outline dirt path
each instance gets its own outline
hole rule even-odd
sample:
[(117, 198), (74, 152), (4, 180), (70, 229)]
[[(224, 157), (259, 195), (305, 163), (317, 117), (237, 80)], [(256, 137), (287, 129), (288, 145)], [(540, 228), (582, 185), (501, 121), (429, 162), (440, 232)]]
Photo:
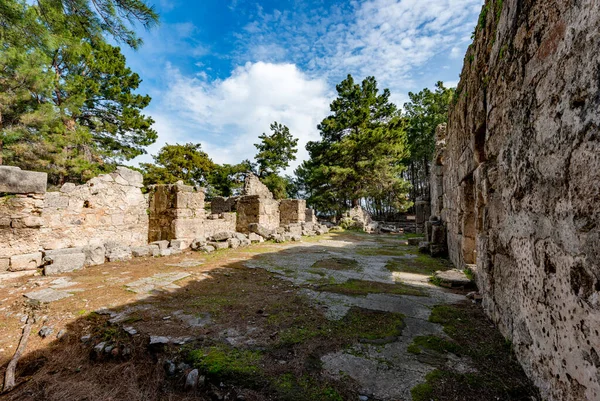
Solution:
[[(416, 400), (453, 394), (462, 379), (483, 374), (477, 354), (451, 335), (457, 318), (431, 319), (443, 306), (464, 303), (465, 294), (436, 287), (427, 280), (432, 271), (451, 268), (446, 261), (421, 255), (400, 236), (374, 236), (345, 232), (307, 239), (300, 243), (273, 244), (267, 243), (237, 250), (224, 250), (208, 255), (190, 252), (165, 258), (142, 258), (124, 263), (109, 263), (57, 278), (37, 277), (0, 284), (0, 365), (4, 368), (18, 343), (25, 312), (36, 313), (35, 333), (42, 331), (45, 336), (33, 335), (18, 373), (23, 383), (4, 398), (59, 400), (70, 399), (134, 399), (345, 400)], [(510, 386), (525, 396), (530, 393), (517, 365), (508, 358), (517, 378)], [(499, 386), (500, 399), (518, 399)], [(474, 397), (487, 394), (470, 385)], [(491, 326), (481, 315), (476, 323)]]

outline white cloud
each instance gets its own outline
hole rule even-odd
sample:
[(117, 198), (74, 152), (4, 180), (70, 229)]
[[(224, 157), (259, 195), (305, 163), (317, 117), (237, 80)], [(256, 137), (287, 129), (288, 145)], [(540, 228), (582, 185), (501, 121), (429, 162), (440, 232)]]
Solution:
[[(299, 139), (298, 159), (288, 171), (290, 174), (300, 161), (307, 158), (305, 147), (307, 141), (320, 139), (316, 126), (327, 114), (331, 95), (328, 91), (326, 83), (322, 80), (309, 78), (293, 64), (277, 64), (258, 62), (236, 68), (227, 79), (212, 81), (182, 75), (177, 69), (167, 65), (166, 75), (171, 77), (168, 88), (161, 96), (155, 96), (150, 113), (156, 121), (155, 127), (159, 135), (158, 142), (147, 151), (155, 154), (164, 143), (183, 143), (188, 142), (201, 143), (205, 151), (218, 163), (237, 163), (245, 159), (252, 159), (256, 152), (253, 144), (258, 142), (258, 136), (264, 132), (269, 132), (269, 125), (274, 121), (287, 125), (293, 135)], [(136, 162), (150, 160), (148, 155), (136, 160)]]

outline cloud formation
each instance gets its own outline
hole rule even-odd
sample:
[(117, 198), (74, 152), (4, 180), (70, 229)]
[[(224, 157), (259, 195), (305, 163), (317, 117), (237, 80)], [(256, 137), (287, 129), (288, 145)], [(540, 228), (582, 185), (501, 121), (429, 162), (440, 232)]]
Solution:
[(199, 142), (211, 157), (218, 163), (237, 163), (245, 159), (252, 159), (256, 152), (253, 144), (258, 142), (258, 136), (264, 132), (269, 132), (269, 126), (274, 120), (287, 125), (293, 135), (299, 139), (299, 160), (288, 170), (289, 174), (301, 159), (306, 158), (305, 143), (319, 138), (316, 126), (327, 115), (330, 96), (325, 81), (318, 79), (311, 79), (292, 64), (279, 64), (255, 62), (236, 68), (229, 77), (223, 80), (209, 81), (200, 77), (187, 77), (170, 65), (165, 72), (170, 78), (169, 86), (150, 112), (157, 122), (155, 127), (159, 133), (159, 141), (148, 150), (153, 154), (165, 143)]

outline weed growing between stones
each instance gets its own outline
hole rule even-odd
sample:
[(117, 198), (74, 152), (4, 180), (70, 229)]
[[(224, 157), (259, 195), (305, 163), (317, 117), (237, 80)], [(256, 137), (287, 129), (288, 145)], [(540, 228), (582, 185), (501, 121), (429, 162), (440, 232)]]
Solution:
[(448, 353), (469, 358), (476, 372), (460, 373), (443, 364), (426, 376), (426, 382), (418, 385), (411, 390), (413, 401), (425, 401), (436, 400), (440, 401), (461, 399), (467, 401), (492, 400), (526, 400), (539, 399), (538, 391), (525, 375), (514, 355), (510, 346), (485, 316), (481, 308), (470, 303), (453, 305), (442, 305), (434, 307), (429, 319), (432, 322), (442, 324), (444, 332), (450, 337), (448, 339), (435, 336), (417, 336), (408, 348), (409, 352), (420, 354), (426, 350), (435, 352), (441, 357)]
[(378, 282), (367, 281), (354, 279), (352, 279), (340, 284), (330, 284), (321, 286), (317, 289), (321, 291), (329, 292), (353, 296), (362, 296), (370, 294), (375, 294), (382, 293), (398, 295), (428, 296), (422, 289), (404, 284), (400, 283), (391, 284)]

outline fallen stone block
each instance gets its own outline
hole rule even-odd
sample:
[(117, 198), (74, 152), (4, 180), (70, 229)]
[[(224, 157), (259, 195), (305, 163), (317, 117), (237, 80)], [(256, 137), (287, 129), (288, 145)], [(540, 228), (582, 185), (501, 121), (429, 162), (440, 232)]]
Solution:
[(18, 271), (31, 270), (35, 270), (42, 265), (42, 252), (36, 252), (28, 254), (20, 255), (15, 255), (10, 258), (10, 266), (9, 271), (15, 272)]
[(234, 236), (232, 232), (228, 231), (223, 231), (225, 232), (220, 232), (215, 234), (212, 236), (212, 240), (217, 242), (222, 241), (228, 240)]
[(187, 240), (179, 239), (175, 239), (170, 241), (170, 248), (180, 250), (180, 251), (183, 250), (187, 249), (189, 247), (189, 243)]
[(291, 240), (295, 242), (300, 242), (301, 240), (301, 235), (300, 235), (295, 234), (291, 236)]
[(48, 276), (61, 274), (62, 273), (69, 272), (82, 269), (84, 267), (86, 256), (83, 252), (79, 253), (55, 254), (52, 256), (45, 256), (44, 260), (47, 264), (44, 268), (44, 274)]
[(34, 302), (44, 303), (48, 303), (60, 300), (61, 299), (72, 296), (72, 294), (62, 291), (61, 291), (48, 288), (41, 290), (25, 294), (24, 295), (25, 297)]
[(243, 235), (243, 233), (235, 232), (234, 235), (235, 237), (241, 241), (242, 241), (248, 238), (247, 237), (244, 233)]
[(91, 266), (103, 264), (105, 261), (106, 255), (106, 251), (103, 243), (99, 241), (93, 241), (82, 249), (86, 256), (85, 265), (87, 266)]
[(201, 247), (206, 245), (207, 243), (207, 241), (203, 238), (196, 238), (191, 242), (190, 246), (192, 250), (197, 250)]
[(205, 245), (200, 247), (199, 246), (198, 251), (199, 251), (207, 253), (210, 253), (216, 250), (215, 249), (213, 246), (209, 245)]
[(111, 262), (116, 261), (126, 261), (132, 259), (132, 254), (130, 246), (124, 246), (119, 243), (111, 241), (111, 242), (106, 243), (105, 247), (106, 249), (106, 259)]
[(246, 238), (246, 239), (241, 240), (240, 245), (240, 247), (246, 247), (251, 245), (251, 241), (250, 240)]
[(46, 193), (47, 183), (47, 173), (20, 170), (20, 168), (12, 166), (0, 166), (0, 192), (15, 194), (25, 194), (32, 193), (41, 194)]
[(156, 257), (160, 256), (160, 249), (158, 245), (148, 245), (148, 248), (151, 256)]
[(155, 241), (150, 243), (150, 245), (157, 245), (161, 250), (166, 249), (169, 247), (169, 241), (163, 240), (159, 241)]
[(285, 237), (283, 235), (277, 234), (272, 234), (269, 239), (274, 241), (277, 243), (282, 243), (286, 241)]
[(253, 232), (251, 232), (248, 237), (248, 238), (251, 242), (252, 243), (260, 243), (264, 242), (264, 238), (261, 236)]
[(207, 244), (218, 250), (221, 249), (227, 249), (229, 246), (230, 245), (226, 242), (210, 242)]
[(257, 223), (252, 223), (248, 226), (250, 233), (255, 233), (263, 237), (264, 238), (269, 238), (273, 233), (274, 235), (274, 230), (269, 229)]
[(231, 238), (227, 240), (227, 242), (230, 248), (235, 249), (239, 247), (241, 243), (241, 242), (239, 239), (235, 238)]
[(85, 248), (81, 247), (73, 247), (71, 248), (64, 248), (60, 249), (46, 250), (42, 251), (43, 253), (44, 258), (51, 258), (58, 255), (67, 255), (72, 254), (83, 253)]
[(169, 248), (165, 249), (159, 249), (159, 255), (162, 256), (169, 256), (173, 254), (173, 250), (172, 248)]
[(468, 286), (472, 284), (471, 280), (467, 277), (463, 271), (456, 269), (452, 269), (445, 271), (436, 271), (434, 276), (439, 279), (442, 286), (451, 287), (463, 287)]
[(418, 247), (419, 247), (419, 251), (423, 253), (429, 253), (430, 249), (429, 250), (430, 244), (430, 243), (426, 241), (420, 241)]
[(141, 247), (133, 247), (131, 248), (132, 256), (135, 257), (146, 257), (151, 255), (151, 251), (150, 246), (143, 246)]
[(36, 274), (37, 274), (37, 270), (24, 270), (26, 271), (12, 272), (0, 272), (0, 282), (6, 281), (22, 277), (28, 276), (32, 276)]

